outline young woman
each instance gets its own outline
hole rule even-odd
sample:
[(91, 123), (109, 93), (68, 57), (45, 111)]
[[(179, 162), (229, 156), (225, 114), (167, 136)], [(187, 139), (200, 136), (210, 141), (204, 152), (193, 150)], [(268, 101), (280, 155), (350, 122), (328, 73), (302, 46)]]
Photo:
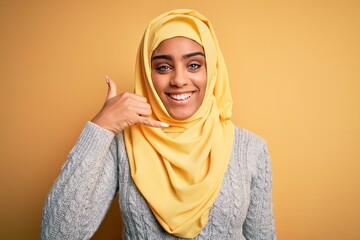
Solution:
[(264, 141), (248, 131), (235, 127), (231, 121), (232, 100), (226, 66), (211, 24), (205, 17), (193, 10), (175, 10), (163, 14), (150, 22), (141, 41), (136, 63), (135, 93), (123, 93), (117, 96), (115, 83), (107, 78), (109, 87), (108, 96), (104, 106), (91, 122), (87, 123), (78, 141), (70, 153), (68, 159), (48, 196), (44, 210), (41, 231), (41, 239), (88, 239), (94, 234), (109, 208), (115, 194), (119, 192), (119, 199), (124, 225), (124, 239), (178, 239), (182, 238), (205, 239), (276, 239), (272, 209), (271, 170), (269, 155)]

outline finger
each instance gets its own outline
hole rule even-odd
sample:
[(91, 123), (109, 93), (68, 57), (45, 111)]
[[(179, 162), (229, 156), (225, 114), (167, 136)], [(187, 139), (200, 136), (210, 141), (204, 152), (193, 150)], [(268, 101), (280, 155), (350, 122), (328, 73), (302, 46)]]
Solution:
[(133, 94), (132, 97), (136, 100), (146, 103), (147, 103), (147, 99), (143, 96), (137, 94)]
[(144, 125), (157, 128), (165, 128), (169, 127), (169, 124), (162, 122), (153, 120), (146, 118), (142, 118), (142, 123), (140, 124)]
[(145, 103), (138, 103), (137, 106), (135, 106), (131, 107), (131, 110), (135, 112), (137, 114), (144, 117), (149, 117), (152, 113), (152, 111), (150, 105)]
[(107, 95), (106, 100), (108, 100), (116, 96), (117, 92), (116, 89), (116, 85), (114, 81), (108, 78), (108, 76), (105, 77), (105, 78), (108, 85), (108, 91)]
[(124, 98), (127, 98), (135, 100), (140, 102), (147, 103), (147, 99), (145, 97), (134, 93), (125, 92), (122, 94)]

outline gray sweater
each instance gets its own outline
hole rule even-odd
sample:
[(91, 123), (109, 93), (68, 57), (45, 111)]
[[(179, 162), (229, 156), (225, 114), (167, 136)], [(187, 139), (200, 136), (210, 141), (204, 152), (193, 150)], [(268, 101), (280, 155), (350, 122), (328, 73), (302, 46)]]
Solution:
[[(153, 240), (166, 239), (179, 239), (163, 230), (153, 215), (146, 202), (132, 180), (122, 133), (114, 134), (92, 123), (88, 122), (71, 152), (52, 188), (47, 198), (43, 213), (41, 229), (41, 239), (72, 239), (90, 239), (101, 223), (109, 208), (116, 193), (119, 192), (119, 202), (124, 224), (124, 239), (134, 240), (141, 239)], [(224, 177), (221, 189), (209, 214), (209, 222), (195, 239), (211, 239), (215, 240), (238, 239), (276, 239), (273, 214), (272, 209), (271, 168), (269, 156), (265, 142), (257, 136), (243, 129), (235, 128), (235, 137), (231, 160)]]

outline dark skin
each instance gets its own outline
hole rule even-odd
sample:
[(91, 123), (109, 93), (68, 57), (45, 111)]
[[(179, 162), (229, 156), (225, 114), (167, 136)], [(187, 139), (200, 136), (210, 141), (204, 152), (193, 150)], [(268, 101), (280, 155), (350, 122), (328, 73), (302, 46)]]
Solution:
[[(159, 96), (170, 115), (175, 119), (181, 120), (191, 117), (200, 107), (205, 94), (206, 82), (206, 68), (204, 51), (200, 45), (194, 41), (183, 37), (177, 37), (165, 40), (153, 51), (151, 75), (154, 86)], [(106, 77), (108, 87), (108, 91), (105, 103), (101, 110), (92, 120), (92, 122), (115, 133), (119, 132), (132, 125), (144, 125), (157, 128), (169, 127), (168, 124), (149, 119), (153, 110), (145, 97), (133, 93), (125, 92), (117, 95), (116, 84), (110, 79)]]

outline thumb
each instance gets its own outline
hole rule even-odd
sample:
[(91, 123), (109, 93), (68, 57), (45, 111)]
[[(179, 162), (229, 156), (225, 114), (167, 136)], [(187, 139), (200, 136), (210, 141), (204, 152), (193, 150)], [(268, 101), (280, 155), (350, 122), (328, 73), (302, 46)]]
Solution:
[(105, 79), (108, 85), (108, 91), (107, 95), (106, 100), (108, 100), (116, 96), (117, 92), (116, 87), (116, 85), (114, 81), (108, 78), (110, 77), (106, 76)]

